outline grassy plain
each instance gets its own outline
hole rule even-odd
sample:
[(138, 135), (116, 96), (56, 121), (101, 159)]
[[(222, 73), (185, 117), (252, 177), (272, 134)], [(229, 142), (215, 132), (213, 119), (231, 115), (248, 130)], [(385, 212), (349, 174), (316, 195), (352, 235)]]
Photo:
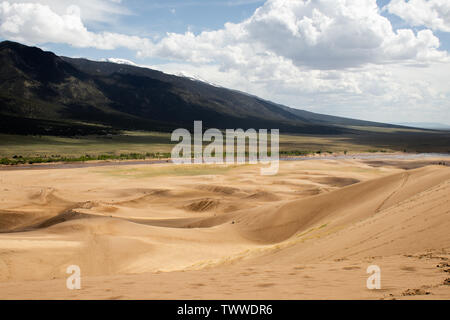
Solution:
[[(32, 136), (0, 134), (0, 158), (2, 164), (85, 161), (96, 160), (121, 160), (169, 157), (175, 143), (171, 141), (170, 133), (148, 132), (125, 132), (117, 135), (98, 135), (71, 137), (43, 136)], [(377, 128), (373, 131), (366, 127), (366, 131), (357, 131), (353, 134), (339, 135), (280, 135), (280, 150), (282, 155), (304, 155), (318, 153), (356, 153), (379, 152), (427, 152), (450, 153), (450, 132), (417, 130), (409, 129), (393, 131), (389, 129)]]

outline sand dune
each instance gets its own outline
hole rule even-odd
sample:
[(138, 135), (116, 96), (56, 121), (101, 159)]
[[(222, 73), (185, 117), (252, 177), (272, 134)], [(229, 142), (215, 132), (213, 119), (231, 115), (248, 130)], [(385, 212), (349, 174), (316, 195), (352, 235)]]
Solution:
[(255, 241), (272, 242), (279, 242), (288, 239), (296, 233), (304, 231), (315, 225), (328, 224), (332, 227), (337, 227), (359, 221), (370, 217), (377, 213), (447, 180), (450, 179), (450, 170), (442, 170), (438, 167), (428, 167), (410, 172), (400, 173), (351, 186), (329, 193), (296, 201), (292, 201), (280, 208), (276, 207), (264, 210), (256, 210), (245, 215), (240, 221), (242, 232)]
[[(210, 167), (201, 175), (198, 167), (188, 166), (181, 175), (179, 169), (171, 173), (171, 165), (118, 167), (0, 172), (2, 194), (0, 198), (0, 298), (198, 298), (229, 298), (229, 294), (236, 298), (410, 298), (427, 296), (450, 299), (450, 289), (444, 285), (447, 267), (437, 268), (436, 263), (450, 260), (450, 168), (421, 162), (423, 166), (409, 165), (406, 160), (395, 166), (390, 162), (383, 166), (380, 159), (376, 164), (355, 160), (324, 161), (314, 160), (306, 162), (283, 162), (279, 175), (272, 177), (258, 176), (259, 166)], [(366, 269), (369, 264), (381, 264), (386, 290), (370, 291), (365, 287)], [(74, 293), (65, 288), (66, 267), (74, 264), (80, 266), (87, 287)], [(42, 296), (39, 291), (42, 284), (51, 289)], [(165, 175), (155, 175), (157, 167), (164, 167)]]

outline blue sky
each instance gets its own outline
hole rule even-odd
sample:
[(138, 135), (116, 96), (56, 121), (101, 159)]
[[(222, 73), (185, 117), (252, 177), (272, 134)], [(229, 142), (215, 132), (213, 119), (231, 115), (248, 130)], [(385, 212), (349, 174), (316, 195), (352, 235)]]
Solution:
[[(265, 1), (261, 0), (234, 1), (226, 0), (158, 0), (154, 1), (128, 0), (123, 3), (131, 13), (115, 16), (113, 22), (102, 22), (90, 21), (86, 22), (86, 26), (93, 31), (98, 32), (105, 30), (132, 35), (136, 34), (148, 37), (163, 36), (167, 33), (183, 33), (189, 30), (196, 34), (204, 31), (221, 29), (227, 21), (237, 23), (250, 17)], [(44, 46), (50, 50), (62, 55), (87, 57), (93, 59), (105, 58), (105, 52), (89, 48), (78, 48), (65, 44), (45, 43)], [(137, 62), (150, 64), (161, 63), (163, 59), (155, 58), (137, 59), (133, 50), (120, 49), (113, 52), (108, 52), (109, 55), (132, 60)]]
[[(189, 30), (196, 34), (205, 31), (221, 29), (226, 22), (238, 23), (250, 17), (265, 1), (261, 0), (243, 0), (239, 1), (225, 0), (154, 0), (150, 1), (136, 0), (124, 0), (123, 4), (130, 12), (126, 14), (114, 16), (113, 20), (108, 22), (86, 21), (86, 25), (91, 31), (100, 32), (105, 30), (132, 35), (137, 35), (149, 37), (163, 36), (167, 33), (183, 33)], [(92, 59), (100, 59), (105, 58), (105, 52), (89, 48), (77, 48), (67, 44), (55, 43), (44, 43), (45, 48), (61, 55), (86, 57)], [(137, 59), (133, 50), (119, 49), (107, 54), (143, 63), (152, 64), (162, 63), (165, 59), (155, 58)], [(387, 12), (382, 12), (382, 15), (390, 20), (394, 29), (408, 28), (408, 24), (400, 18)], [(441, 41), (441, 48), (450, 51), (450, 33), (436, 31), (437, 35)], [(377, 0), (377, 5), (381, 8), (388, 4), (391, 0)], [(415, 27), (414, 30), (420, 30), (425, 27)]]
[[(127, 0), (123, 3), (131, 13), (114, 17), (113, 23), (87, 22), (86, 26), (93, 31), (100, 32), (106, 29), (114, 32), (151, 37), (156, 36), (162, 36), (167, 33), (183, 33), (189, 30), (196, 34), (204, 31), (221, 29), (227, 22), (238, 23), (250, 17), (258, 7), (264, 4), (264, 0), (231, 1), (227, 0), (155, 0), (151, 1), (133, 0)], [(46, 43), (45, 47), (62, 55), (87, 57), (93, 59), (100, 59), (105, 57), (106, 53), (88, 48), (77, 48), (64, 44)], [(157, 64), (163, 61), (159, 58), (137, 59), (133, 51), (120, 49), (114, 52), (114, 56), (149, 64)], [(402, 19), (387, 12), (381, 14), (388, 18), (395, 29), (409, 27)], [(437, 31), (437, 35), (441, 41), (441, 48), (450, 51), (450, 33), (441, 32)], [(381, 8), (388, 4), (391, 0), (377, 0), (377, 5)], [(415, 27), (415, 31), (424, 29)]]
[(435, 0), (242, 0), (46, 0), (0, 0), (0, 38), (38, 46), (60, 55), (100, 60), (112, 58), (129, 60), (137, 64), (170, 73), (194, 77), (219, 85), (248, 92), (285, 105), (317, 112), (385, 122), (442, 122), (450, 124), (450, 59), (450, 2)]

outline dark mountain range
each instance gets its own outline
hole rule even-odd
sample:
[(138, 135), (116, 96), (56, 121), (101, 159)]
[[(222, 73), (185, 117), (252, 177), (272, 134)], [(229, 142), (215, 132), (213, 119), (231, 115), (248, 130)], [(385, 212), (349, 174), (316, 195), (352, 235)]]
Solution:
[(13, 42), (5, 41), (0, 44), (0, 132), (20, 134), (76, 135), (114, 133), (123, 130), (169, 131), (180, 127), (191, 128), (195, 120), (203, 120), (204, 127), (225, 128), (279, 128), (282, 132), (320, 134), (338, 134), (351, 132), (343, 126), (367, 126), (390, 127), (394, 126), (322, 115), (286, 107), (241, 92), (213, 86), (206, 83), (134, 66), (61, 57), (34, 47), (29, 47)]

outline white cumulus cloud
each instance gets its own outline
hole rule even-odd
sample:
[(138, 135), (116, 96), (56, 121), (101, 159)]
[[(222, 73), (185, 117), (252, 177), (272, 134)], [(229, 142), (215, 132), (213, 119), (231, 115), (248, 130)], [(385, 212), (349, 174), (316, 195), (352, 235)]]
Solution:
[(0, 36), (8, 39), (30, 44), (55, 43), (63, 43), (71, 45), (75, 47), (93, 47), (99, 49), (109, 50), (121, 47), (126, 47), (135, 50), (139, 50), (150, 44), (149, 40), (138, 37), (108, 32), (95, 33), (88, 30), (84, 24), (80, 15), (81, 10), (78, 6), (72, 5), (68, 6), (64, 14), (58, 14), (47, 5), (36, 3), (10, 3), (6, 1), (0, 3)]
[(434, 30), (438, 30), (446, 32), (450, 32), (450, 0), (411, 0), (407, 1), (403, 0), (393, 0), (385, 7), (389, 13), (397, 15), (408, 23), (413, 26), (425, 26)]
[[(11, 3), (7, 1), (0, 2), (0, 36), (14, 40), (35, 44), (51, 42), (64, 43), (77, 47), (91, 47), (99, 49), (113, 49), (123, 47), (135, 50), (140, 57), (155, 57), (200, 63), (216, 63), (225, 69), (240, 68), (262, 68), (287, 61), (298, 67), (314, 69), (338, 69), (361, 66), (369, 63), (378, 64), (407, 61), (433, 61), (446, 59), (447, 53), (439, 50), (439, 39), (429, 30), (423, 30), (416, 33), (410, 29), (394, 31), (389, 20), (381, 15), (375, 0), (318, 0), (314, 1), (292, 0), (269, 0), (248, 19), (238, 24), (227, 23), (223, 29), (203, 32), (197, 35), (190, 32), (183, 34), (170, 33), (157, 42), (144, 38), (109, 32), (94, 33), (88, 30), (82, 19), (82, 10), (77, 6), (67, 6), (64, 13), (57, 13), (51, 4), (31, 3)], [(104, 0), (100, 3), (114, 3)]]

